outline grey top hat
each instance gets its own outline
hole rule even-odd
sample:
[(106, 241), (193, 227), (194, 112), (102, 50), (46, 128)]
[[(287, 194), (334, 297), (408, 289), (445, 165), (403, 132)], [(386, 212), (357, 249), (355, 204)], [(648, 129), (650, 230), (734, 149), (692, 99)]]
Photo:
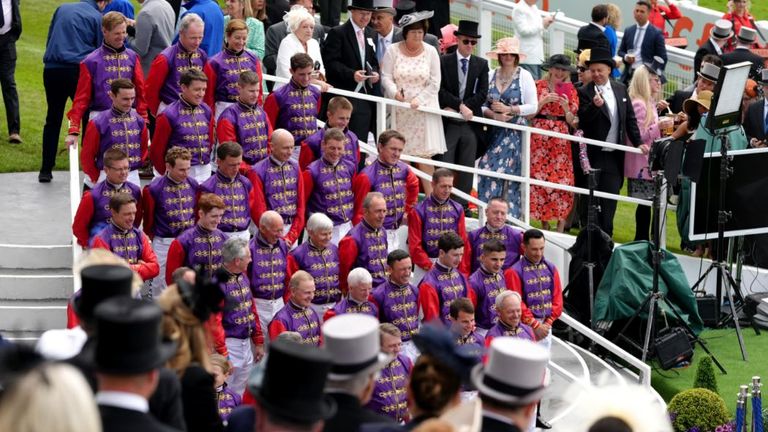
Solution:
[(733, 29), (733, 24), (731, 21), (723, 19), (718, 19), (714, 24), (711, 31), (710, 36), (716, 39), (727, 39), (731, 38), (734, 34)]
[(376, 12), (385, 12), (395, 16), (397, 15), (397, 10), (393, 6), (393, 0), (374, 0), (373, 5)]
[(755, 43), (757, 39), (757, 34), (756, 30), (745, 26), (742, 26), (737, 36), (738, 41), (744, 44), (750, 45)]
[(433, 17), (434, 13), (433, 11), (421, 11), (417, 12), (414, 12), (406, 15), (401, 18), (398, 23), (399, 27), (403, 28), (418, 22), (427, 20)]
[(381, 352), (380, 347), (379, 323), (377, 319), (369, 315), (361, 314), (343, 314), (325, 322), (322, 327), (325, 348), (331, 354), (332, 364), (328, 377), (335, 380), (344, 380), (359, 374), (377, 371), (384, 367), (392, 360), (392, 356)]
[(713, 82), (717, 82), (719, 77), (720, 71), (719, 67), (713, 64), (709, 63), (702, 63), (699, 72), (696, 74), (701, 78), (703, 78)]

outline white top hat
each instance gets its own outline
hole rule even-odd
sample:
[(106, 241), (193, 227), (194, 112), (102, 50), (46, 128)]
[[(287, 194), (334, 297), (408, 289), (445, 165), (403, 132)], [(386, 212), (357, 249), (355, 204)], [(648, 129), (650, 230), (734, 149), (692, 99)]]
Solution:
[(332, 366), (329, 375), (329, 379), (342, 380), (364, 372), (370, 372), (381, 369), (391, 361), (392, 357), (380, 351), (380, 337), (378, 320), (369, 315), (363, 314), (344, 314), (335, 317), (325, 322), (322, 327), (325, 348), (332, 356)]
[(392, 14), (393, 16), (397, 15), (397, 11), (393, 6), (393, 0), (373, 0), (373, 4), (375, 11), (380, 12), (386, 12)]
[(757, 38), (757, 34), (756, 30), (745, 26), (742, 26), (736, 38), (742, 43), (747, 44), (754, 44)]
[(471, 377), (472, 384), (477, 388), (480, 394), (485, 395), (499, 402), (514, 405), (523, 405), (539, 400), (543, 394), (546, 388), (545, 380), (549, 354), (547, 350), (531, 341), (510, 337), (496, 337), (491, 343), (488, 354), (488, 360), (486, 365), (479, 364), (473, 369)]

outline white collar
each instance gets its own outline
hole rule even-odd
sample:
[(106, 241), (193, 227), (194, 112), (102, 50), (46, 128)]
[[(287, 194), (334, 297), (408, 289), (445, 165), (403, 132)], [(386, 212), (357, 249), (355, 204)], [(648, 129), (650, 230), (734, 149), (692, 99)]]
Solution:
[(506, 424), (513, 425), (515, 425), (513, 421), (507, 417), (497, 413), (483, 409), (481, 414), (485, 417), (491, 418)]
[(98, 405), (103, 405), (116, 407), (139, 412), (148, 413), (149, 411), (148, 401), (140, 395), (125, 392), (115, 391), (100, 391), (96, 394), (95, 399)]
[(355, 33), (356, 35), (359, 30), (363, 30), (363, 36), (365, 37), (364, 29), (361, 28), (356, 25), (354, 21), (350, 18), (350, 20), (349, 20), (352, 26)]
[(393, 25), (389, 33), (385, 36), (383, 36), (379, 35), (379, 38), (391, 43), (394, 35), (395, 26)]
[(645, 25), (641, 26), (637, 24), (636, 25), (637, 29), (640, 30), (647, 30), (648, 27), (650, 23), (650, 21), (647, 21)]
[(599, 88), (602, 90), (612, 90), (611, 84), (609, 79), (605, 84), (601, 85), (598, 85), (595, 81), (595, 87)]
[(465, 57), (461, 55), (457, 48), (456, 53), (456, 55), (459, 62), (460, 64), (462, 59), (467, 59), (468, 62), (472, 54), (468, 55), (470, 56)]
[(605, 27), (601, 25), (594, 22), (594, 21), (592, 22), (591, 23), (591, 24), (596, 26), (597, 27), (601, 30), (604, 31), (605, 29)]

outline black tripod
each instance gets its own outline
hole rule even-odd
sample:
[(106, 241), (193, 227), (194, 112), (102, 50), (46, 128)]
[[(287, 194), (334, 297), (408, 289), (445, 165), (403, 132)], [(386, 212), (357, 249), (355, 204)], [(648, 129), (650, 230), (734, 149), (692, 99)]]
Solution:
[[(693, 337), (694, 343), (698, 342), (701, 347), (710, 357), (723, 374), (727, 373), (722, 365), (705, 345), (702, 340), (698, 338), (690, 327), (683, 319), (667, 298), (659, 290), (659, 282), (661, 262), (664, 254), (660, 246), (661, 191), (663, 178), (663, 173), (654, 171), (653, 176), (654, 188), (652, 230), (652, 245), (651, 258), (653, 271), (652, 284), (652, 291), (647, 294), (643, 302), (635, 311), (619, 333), (616, 339), (622, 338), (641, 351), (641, 361), (646, 362), (650, 348), (650, 341), (655, 333), (654, 324), (656, 319), (657, 305), (659, 301), (663, 302), (674, 315), (678, 321), (686, 330), (688, 334)], [(635, 319), (639, 318), (641, 313), (647, 309), (647, 321), (642, 348), (626, 335), (627, 330)]]

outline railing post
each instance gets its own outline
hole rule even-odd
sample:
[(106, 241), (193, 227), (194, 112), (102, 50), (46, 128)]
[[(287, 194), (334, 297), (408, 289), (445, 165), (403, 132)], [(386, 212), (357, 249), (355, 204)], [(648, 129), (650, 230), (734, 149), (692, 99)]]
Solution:
[(488, 37), (481, 38), (479, 41), (479, 48), (477, 52), (484, 53), (491, 51), (493, 42), (492, 33), (493, 12), (483, 7), (484, 2), (480, 1), (480, 2), (475, 3), (479, 9), (479, 33), (482, 35), (488, 35)]
[(376, 103), (377, 108), (376, 113), (376, 140), (383, 131), (387, 129), (386, 118), (387, 120), (387, 111), (388, 107), (385, 103), (381, 102)]
[(557, 28), (557, 21), (550, 27), (549, 48), (549, 55), (557, 54), (565, 52), (565, 33), (561, 30)]
[(523, 208), (523, 219), (525, 223), (530, 225), (530, 155), (531, 132), (525, 130), (522, 134), (522, 158), (521, 177), (523, 177), (527, 180), (521, 185), (521, 197)]
[[(666, 249), (667, 228), (666, 207), (665, 203), (666, 203), (668, 198), (667, 189), (668, 184), (664, 178), (663, 183), (661, 190), (659, 218), (660, 216), (660, 227), (659, 240), (661, 248)], [(650, 211), (653, 212), (653, 207)]]

